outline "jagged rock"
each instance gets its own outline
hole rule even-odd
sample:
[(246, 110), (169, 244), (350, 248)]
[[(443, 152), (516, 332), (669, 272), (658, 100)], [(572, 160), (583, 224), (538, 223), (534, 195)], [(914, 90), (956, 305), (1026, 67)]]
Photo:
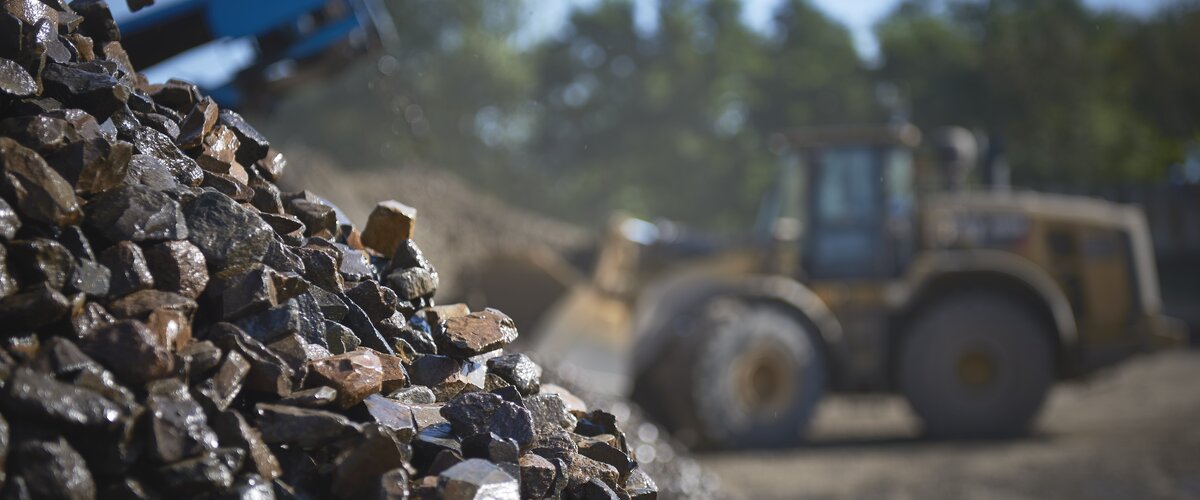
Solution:
[(0, 137), (0, 167), (3, 171), (3, 179), (0, 179), (0, 194), (9, 200), (15, 200), (18, 211), (33, 220), (61, 227), (77, 223), (83, 215), (72, 186), (55, 171), (35, 152), (6, 137)]
[(187, 239), (188, 229), (178, 203), (167, 195), (144, 186), (130, 185), (109, 190), (92, 198), (85, 208), (87, 214), (86, 221), (89, 227), (103, 235), (111, 241), (128, 241), (140, 242)]
[(17, 465), (16, 470), (11, 472), (10, 481), (19, 480), (27, 490), (30, 498), (48, 498), (82, 500), (95, 498), (96, 492), (95, 482), (83, 458), (65, 439), (60, 438), (56, 440), (27, 440), (17, 445), (12, 453), (12, 461)]
[(321, 386), (293, 392), (290, 396), (281, 399), (279, 403), (288, 405), (312, 408), (318, 408), (327, 406), (331, 404), (336, 400), (338, 393), (335, 389), (327, 386)]
[(541, 368), (524, 354), (518, 353), (513, 353), (492, 358), (487, 361), (488, 372), (499, 376), (519, 389), (523, 395), (535, 394), (540, 386)]
[(180, 380), (171, 378), (152, 382), (147, 388), (146, 407), (150, 414), (148, 448), (149, 455), (161, 463), (174, 463), (189, 457), (193, 457), (218, 447), (218, 439), (216, 434), (208, 425), (206, 416), (200, 404), (192, 398), (186, 385)]
[(141, 247), (129, 241), (122, 241), (102, 252), (100, 256), (100, 263), (114, 271), (110, 278), (110, 297), (122, 297), (135, 292), (153, 288), (154, 280)]
[(10, 242), (7, 247), (7, 257), (8, 265), (19, 283), (25, 288), (44, 283), (54, 289), (62, 289), (68, 282), (74, 270), (74, 258), (66, 247), (54, 240), (43, 238), (36, 238), (31, 240), (21, 240)]
[(361, 426), (338, 414), (326, 411), (260, 403), (256, 406), (257, 422), (264, 441), (269, 444), (289, 444), (309, 449), (357, 435), (361, 432)]
[(380, 391), (383, 379), (383, 370), (378, 357), (372, 350), (358, 350), (348, 353), (310, 362), (308, 366), (308, 379), (312, 384), (329, 386), (337, 390), (338, 394), (336, 405), (344, 409), (359, 403), (366, 396)]
[(392, 256), (405, 240), (412, 240), (414, 231), (417, 213), (416, 209), (394, 200), (390, 200), (378, 203), (369, 216), (368, 221), (362, 233), (362, 244), (386, 256)]
[(527, 410), (490, 393), (473, 392), (458, 395), (449, 401), (441, 410), (442, 415), (451, 423), (456, 434), (466, 437), (482, 434), (493, 433), (503, 438), (510, 438), (517, 442), (521, 449), (527, 449), (534, 439), (532, 419)]
[(517, 480), (495, 465), (485, 460), (477, 459), (468, 459), (446, 470), (439, 475), (438, 486), (438, 493), (448, 500), (462, 500), (487, 498), (497, 500), (520, 499), (520, 489)]
[(474, 356), (501, 348), (517, 338), (517, 332), (511, 318), (496, 310), (491, 308), (465, 316), (448, 319), (435, 337), (440, 352), (466, 357)]
[(229, 267), (263, 260), (273, 231), (263, 220), (225, 195), (211, 191), (200, 194), (186, 204), (183, 209), (189, 232), (188, 240), (202, 251), (210, 269)]
[(423, 268), (410, 268), (396, 271), (388, 275), (388, 282), (400, 298), (407, 300), (411, 300), (431, 295), (436, 291), (438, 284), (436, 275)]
[(128, 417), (127, 411), (96, 392), (58, 381), (52, 377), (24, 368), (16, 368), (5, 388), (2, 407), (9, 414), (61, 425), (73, 430), (107, 432), (117, 428), (121, 419)]
[(236, 351), (230, 351), (213, 377), (200, 384), (197, 391), (209, 398), (218, 410), (225, 411), (241, 391), (246, 377), (250, 370), (250, 363), (240, 354)]
[(168, 347), (161, 345), (146, 325), (136, 320), (122, 320), (97, 327), (83, 345), (87, 353), (110, 368), (119, 378), (137, 386), (170, 375), (174, 367), (174, 358)]
[(157, 289), (178, 294), (193, 299), (198, 298), (205, 288), (209, 280), (205, 257), (198, 247), (186, 241), (167, 241), (150, 246), (144, 253)]

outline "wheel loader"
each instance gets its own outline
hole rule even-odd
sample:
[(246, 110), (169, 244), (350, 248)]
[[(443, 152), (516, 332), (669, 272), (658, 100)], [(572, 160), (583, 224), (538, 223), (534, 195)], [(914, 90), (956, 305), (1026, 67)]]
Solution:
[[(575, 256), (541, 251), (497, 256), (475, 267), (466, 281), (472, 299), (509, 311), (536, 353), (562, 367), (560, 374), (594, 390), (628, 394), (683, 440), (705, 447), (774, 447), (798, 442), (821, 397), (830, 392), (903, 394), (929, 435), (956, 437), (1007, 437), (1027, 431), (1054, 381), (1082, 377), (1136, 353), (1178, 342), (1183, 337), (1178, 323), (1162, 315), (1158, 280), (1147, 225), (1140, 209), (1092, 199), (1009, 190), (925, 189), (930, 172), (918, 167), (919, 130), (909, 126), (839, 127), (793, 131), (775, 141), (781, 168), (751, 233), (725, 242), (702, 238), (675, 224), (616, 217), (595, 248)], [(942, 145), (935, 156), (955, 163), (956, 149)], [(950, 165), (939, 178), (961, 177), (961, 169)]]

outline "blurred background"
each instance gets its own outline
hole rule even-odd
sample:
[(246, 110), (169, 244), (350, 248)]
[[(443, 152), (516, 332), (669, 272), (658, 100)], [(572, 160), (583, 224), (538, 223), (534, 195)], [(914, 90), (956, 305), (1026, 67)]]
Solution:
[[(934, 185), (941, 127), (959, 126), (976, 154), (953, 187), (1011, 186), (1133, 204), (1145, 213), (1166, 313), (1190, 324), (1193, 339), (1200, 320), (1200, 34), (1200, 2), (1159, 0), (432, 0), (252, 2), (214, 13), (201, 0), (160, 1), (141, 12), (117, 12), (131, 56), (153, 82), (179, 78), (198, 83), (228, 106), (241, 110), (289, 158), (288, 184), (327, 196), (361, 226), (377, 200), (395, 198), (420, 210), (417, 241), (443, 273), (443, 298), (491, 303), (477, 276), (504, 265), (489, 261), (499, 255), (554, 254), (539, 270), (548, 285), (512, 292), (550, 300), (579, 291), (578, 282), (591, 280), (602, 293), (614, 292), (596, 272), (614, 212), (651, 222), (620, 227), (678, 236), (673, 251), (695, 252), (751, 232), (761, 221), (764, 198), (781, 184), (779, 133), (804, 127), (916, 125), (926, 137), (915, 149), (918, 183)], [(779, 451), (709, 452), (699, 458), (732, 496), (903, 498), (1200, 498), (1200, 357), (1187, 348), (1132, 359), (1051, 391), (1032, 435), (1001, 441), (930, 441), (905, 401), (894, 396), (842, 395), (824, 399), (809, 426), (809, 447)], [(164, 48), (159, 38), (179, 41), (199, 21), (191, 40)], [(276, 19), (259, 26), (229, 19)], [(543, 322), (541, 309), (525, 323)], [(556, 270), (559, 260), (579, 271)]]

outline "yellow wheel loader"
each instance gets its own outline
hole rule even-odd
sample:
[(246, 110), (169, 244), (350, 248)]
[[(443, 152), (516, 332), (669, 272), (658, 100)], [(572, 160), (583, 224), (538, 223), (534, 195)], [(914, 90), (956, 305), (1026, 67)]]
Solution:
[[(918, 187), (916, 153), (921, 133), (912, 126), (830, 128), (794, 131), (776, 142), (782, 165), (752, 233), (727, 245), (705, 240), (673, 224), (616, 217), (594, 250), (567, 257), (543, 252), (501, 256), (477, 266), (466, 281), (471, 297), (511, 312), (536, 352), (564, 367), (563, 374), (598, 390), (628, 394), (684, 440), (709, 447), (770, 447), (795, 443), (826, 392), (895, 392), (906, 398), (930, 435), (969, 437), (1014, 435), (1028, 429), (1054, 381), (1080, 377), (1141, 351), (1181, 340), (1179, 323), (1162, 316), (1158, 281), (1147, 225), (1140, 209), (1091, 199), (1006, 190), (929, 192)], [(511, 283), (526, 283), (528, 290), (513, 290)]]

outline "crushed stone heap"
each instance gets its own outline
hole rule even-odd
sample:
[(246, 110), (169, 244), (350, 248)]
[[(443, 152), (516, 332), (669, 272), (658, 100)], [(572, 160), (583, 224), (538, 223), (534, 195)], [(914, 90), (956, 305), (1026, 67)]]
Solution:
[[(151, 86), (131, 65), (108, 7), (103, 1), (0, 0), (0, 372), (0, 479), (3, 498), (656, 498), (656, 486), (635, 461), (613, 414), (591, 408), (562, 388), (540, 382), (541, 369), (523, 354), (503, 352), (519, 333), (501, 311), (433, 304), (439, 276), (411, 238), (417, 212), (397, 202), (382, 202), (361, 232), (311, 192), (282, 192), (276, 185), (287, 163), (253, 127), (183, 81)], [(150, 2), (131, 0), (134, 10)]]

